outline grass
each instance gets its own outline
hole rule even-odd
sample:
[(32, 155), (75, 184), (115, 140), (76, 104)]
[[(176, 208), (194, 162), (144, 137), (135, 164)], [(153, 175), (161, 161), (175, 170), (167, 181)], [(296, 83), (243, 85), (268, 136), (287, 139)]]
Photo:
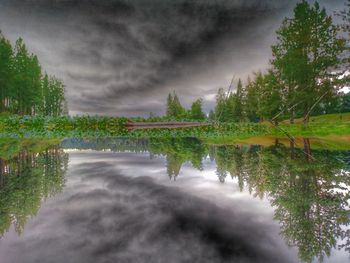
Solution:
[(342, 137), (341, 141), (347, 141), (350, 130), (350, 113), (345, 113), (341, 114), (334, 114), (311, 117), (309, 125), (302, 124), (302, 119), (296, 119), (296, 124), (290, 124), (286, 121), (282, 122), (278, 128), (266, 123), (222, 123), (203, 127), (151, 129), (128, 131), (125, 127), (127, 118), (100, 117), (91, 117), (87, 116), (73, 117), (44, 117), (36, 116), (32, 117), (26, 116), (22, 117), (18, 116), (4, 116), (0, 117), (0, 138), (69, 138), (106, 137), (154, 138), (187, 137), (196, 137), (211, 143), (227, 143), (256, 138), (272, 138), (276, 137), (281, 138), (286, 138), (286, 133), (292, 136), (316, 138), (323, 137), (331, 138), (333, 135), (333, 140), (328, 140), (330, 144)]
[[(314, 123), (350, 123), (350, 112), (346, 113), (340, 113), (321, 115), (315, 116), (311, 116), (309, 121), (311, 124)], [(295, 124), (302, 124), (303, 122), (303, 118), (299, 118), (295, 119)], [(289, 121), (290, 120), (286, 120), (281, 123), (287, 124)]]

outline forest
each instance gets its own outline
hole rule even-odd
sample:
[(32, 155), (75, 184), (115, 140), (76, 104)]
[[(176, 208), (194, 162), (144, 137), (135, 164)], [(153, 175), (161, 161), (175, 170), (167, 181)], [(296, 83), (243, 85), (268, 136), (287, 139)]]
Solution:
[(43, 72), (37, 56), (28, 52), (23, 39), (19, 38), (13, 47), (8, 39), (0, 33), (0, 113), (14, 114), (19, 115), (32, 115), (59, 116), (63, 114), (68, 114), (67, 104), (65, 103), (64, 86), (62, 81), (55, 77)]
[[(337, 17), (343, 22), (335, 25), (331, 15), (327, 14), (326, 10), (321, 8), (317, 2), (312, 6), (306, 1), (302, 1), (294, 8), (294, 18), (285, 18), (277, 32), (277, 42), (271, 47), (272, 55), (270, 62), (270, 68), (264, 72), (260, 71), (254, 73), (243, 83), (240, 78), (234, 88), (232, 82), (228, 89), (220, 88), (216, 97), (216, 108), (210, 111), (208, 119), (222, 122), (242, 122), (246, 121), (255, 122), (267, 120), (272, 120), (277, 124), (279, 120), (289, 119), (292, 124), (295, 118), (303, 117), (304, 123), (308, 123), (310, 115), (315, 115), (350, 112), (350, 95), (341, 90), (349, 85), (349, 70), (350, 57), (349, 53), (350, 41), (350, 0), (346, 5), (346, 10), (337, 13)], [(193, 103), (190, 110), (184, 109), (181, 105), (178, 97), (175, 92), (167, 97), (167, 116), (174, 119), (188, 119), (203, 120), (205, 115), (202, 110), (202, 99), (197, 100)]]

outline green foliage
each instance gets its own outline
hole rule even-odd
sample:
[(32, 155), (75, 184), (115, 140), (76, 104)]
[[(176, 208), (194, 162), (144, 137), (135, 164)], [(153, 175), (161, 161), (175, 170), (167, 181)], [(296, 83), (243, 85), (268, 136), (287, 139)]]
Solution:
[(259, 73), (255, 73), (254, 77), (255, 77), (253, 81), (248, 80), (248, 83), (246, 89), (247, 89), (246, 106), (246, 114), (249, 121), (253, 122), (257, 122), (260, 120), (259, 113), (259, 108), (260, 96), (261, 88), (263, 85), (263, 76), (261, 72), (257, 72)]
[[(266, 195), (275, 209), (274, 218), (280, 223), (281, 233), (288, 245), (297, 247), (301, 262), (311, 262), (315, 260), (322, 262), (325, 257), (330, 255), (331, 250), (337, 247), (337, 239), (347, 238), (346, 225), (350, 224), (348, 205), (349, 191), (347, 187), (350, 183), (347, 172), (349, 168), (345, 162), (346, 152), (341, 153), (322, 151), (312, 151), (315, 160), (311, 160), (304, 150), (282, 146), (277, 139), (274, 146), (267, 147), (253, 146), (240, 147), (233, 145), (214, 146), (210, 152), (217, 165), (217, 174), (220, 181), (224, 183), (228, 175), (236, 179), (241, 190), (246, 189), (255, 196), (262, 198)], [(307, 139), (304, 143), (306, 148), (308, 144)]]
[(234, 120), (238, 121), (242, 121), (245, 119), (244, 106), (244, 100), (246, 96), (246, 92), (245, 88), (242, 83), (241, 79), (239, 79), (237, 85), (237, 89), (235, 95), (235, 102), (233, 108), (233, 114)]
[(239, 80), (237, 85), (237, 89), (236, 93), (231, 92), (228, 94), (226, 94), (223, 88), (220, 88), (216, 97), (215, 120), (221, 122), (239, 122), (244, 120), (244, 108), (243, 110), (244, 104), (243, 105), (245, 96), (243, 86), (241, 80)]
[[(335, 77), (331, 73), (332, 69), (341, 63), (339, 56), (342, 52), (344, 48), (344, 41), (338, 38), (338, 32), (337, 27), (333, 25), (331, 16), (328, 16), (325, 10), (320, 8), (317, 2), (311, 7), (307, 1), (302, 1), (295, 6), (293, 18), (286, 18), (277, 33), (277, 44), (272, 47), (273, 57), (272, 64), (279, 73), (286, 89), (286, 103), (285, 108), (290, 108), (293, 104), (300, 103), (296, 109), (302, 112), (306, 123), (308, 120), (308, 115), (313, 106), (321, 98), (325, 101), (336, 94), (335, 85)], [(293, 120), (294, 109), (290, 114)]]
[(190, 118), (193, 120), (198, 120), (200, 121), (205, 119), (205, 114), (202, 110), (202, 99), (197, 99), (199, 100), (194, 101), (191, 106), (190, 114)]
[(82, 116), (72, 117), (66, 116), (54, 117), (32, 116), (8, 116), (0, 117), (0, 137), (22, 137), (26, 138), (33, 137), (58, 138), (67, 137), (110, 137), (110, 136), (143, 138), (148, 137), (187, 137), (232, 139), (237, 138), (246, 138), (265, 135), (284, 136), (286, 132), (294, 136), (316, 136), (339, 135), (348, 135), (350, 132), (350, 123), (349, 114), (335, 114), (333, 115), (324, 115), (315, 117), (311, 117), (309, 125), (305, 126), (301, 124), (302, 120), (296, 118), (296, 124), (292, 125), (284, 122), (280, 124), (281, 129), (277, 129), (267, 123), (251, 123), (247, 122), (233, 123), (215, 123), (205, 125), (207, 126), (180, 128), (153, 128), (127, 131), (126, 124), (128, 119), (124, 118), (120, 118), (96, 116)]
[(65, 174), (68, 164), (68, 154), (61, 150), (58, 145), (52, 145), (52, 141), (39, 141), (35, 142), (25, 141), (16, 141), (10, 140), (12, 147), (18, 149), (8, 159), (0, 158), (0, 236), (7, 232), (11, 225), (14, 225), (15, 231), (20, 235), (23, 231), (27, 220), (37, 214), (43, 200), (62, 191), (65, 183)]
[[(276, 125), (283, 118), (289, 118), (292, 124), (296, 117), (304, 116), (304, 122), (308, 123), (310, 115), (324, 114), (347, 111), (347, 97), (338, 92), (340, 88), (349, 85), (349, 75), (344, 74), (349, 67), (350, 41), (350, 20), (349, 1), (346, 5), (346, 10), (340, 13), (344, 23), (339, 27), (333, 24), (331, 16), (327, 15), (325, 9), (321, 9), (317, 1), (313, 6), (304, 0), (296, 5), (292, 18), (285, 18), (277, 33), (277, 43), (272, 46), (273, 59), (271, 61), (271, 68), (266, 73), (260, 72), (254, 73), (253, 81), (248, 78), (245, 88), (239, 79), (236, 93), (225, 94), (224, 89), (219, 89), (216, 99), (215, 120), (222, 122), (238, 122), (246, 120), (256, 122), (274, 119)], [(342, 69), (339, 74), (339, 68)], [(343, 34), (339, 34), (341, 30)]]
[(5, 117), (1, 119), (0, 131), (1, 137), (44, 137), (48, 138), (55, 137), (71, 137), (94, 136), (100, 137), (103, 136), (123, 136), (127, 134), (127, 130), (125, 126), (127, 119), (123, 118), (103, 117), (97, 116), (79, 116), (75, 117), (65, 116), (54, 117), (34, 116), (11, 116), (9, 117)]
[(2, 35), (0, 35), (0, 112), (8, 112), (13, 114), (26, 115), (35, 115), (58, 116), (68, 112), (64, 107), (66, 104), (64, 97), (64, 87), (62, 82), (54, 77), (43, 76), (41, 68), (37, 56), (29, 53), (22, 38), (17, 39), (14, 49), (8, 40)]
[(170, 119), (179, 120), (177, 119), (182, 119), (186, 117), (186, 111), (182, 106), (177, 95), (176, 94), (174, 90), (173, 94), (169, 93), (167, 100), (167, 115)]
[(10, 43), (1, 33), (0, 35), (0, 112), (3, 112), (8, 106), (8, 102), (9, 104), (8, 98), (12, 95), (11, 92), (11, 86), (13, 82), (12, 74), (13, 68), (12, 70), (13, 60), (13, 51)]

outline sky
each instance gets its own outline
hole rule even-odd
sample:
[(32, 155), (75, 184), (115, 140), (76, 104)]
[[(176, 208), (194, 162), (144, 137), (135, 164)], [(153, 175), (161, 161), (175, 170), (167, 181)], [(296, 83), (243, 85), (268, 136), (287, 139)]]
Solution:
[[(54, 75), (64, 81), (69, 110), (71, 115), (83, 114), (121, 116), (148, 116), (151, 112), (157, 115), (165, 114), (167, 94), (175, 90), (183, 106), (190, 107), (192, 100), (203, 98), (204, 111), (208, 112), (215, 104), (215, 95), (220, 87), (227, 89), (234, 75), (235, 84), (239, 78), (246, 79), (251, 72), (268, 69), (271, 53), (270, 45), (275, 42), (275, 33), (285, 16), (291, 16), (296, 1), (290, 0), (145, 0), (0, 0), (0, 31), (14, 43), (17, 38), (22, 37), (30, 51), (37, 54), (43, 68), (49, 74)], [(318, 2), (326, 8), (329, 14), (344, 7), (344, 0), (322, 0)]]

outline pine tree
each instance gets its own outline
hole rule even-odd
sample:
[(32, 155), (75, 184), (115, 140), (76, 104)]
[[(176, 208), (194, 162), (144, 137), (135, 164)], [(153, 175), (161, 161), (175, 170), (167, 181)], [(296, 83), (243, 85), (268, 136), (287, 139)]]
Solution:
[(343, 33), (344, 37), (345, 44), (343, 52), (341, 56), (341, 60), (340, 71), (341, 78), (340, 78), (342, 86), (349, 86), (350, 84), (350, 76), (349, 72), (350, 64), (350, 0), (345, 1), (345, 9), (338, 13), (336, 14), (342, 19), (342, 23), (339, 26), (340, 31)]
[[(271, 70), (269, 70), (267, 74), (263, 76), (263, 80), (262, 85), (260, 88), (260, 92), (259, 101), (260, 99), (259, 108), (259, 115), (264, 119), (270, 120), (277, 116), (280, 112), (283, 104), (282, 97), (282, 87), (279, 79), (276, 73)], [(278, 124), (278, 118), (274, 118), (275, 124)]]
[(210, 110), (208, 117), (209, 120), (211, 121), (215, 121), (215, 114), (213, 110)]
[(178, 97), (174, 91), (173, 96), (173, 110), (174, 116), (176, 119), (180, 119), (186, 117), (186, 111), (182, 106), (180, 102)]
[(167, 116), (173, 119), (177, 119), (175, 120), (181, 119), (186, 117), (186, 111), (182, 106), (177, 95), (176, 96), (175, 90), (172, 95), (171, 92), (168, 96), (167, 101)]
[(306, 0), (304, 0), (297, 4), (294, 10), (294, 17), (290, 19), (286, 18), (281, 27), (277, 32), (277, 44), (272, 46), (273, 56), (272, 64), (278, 70), (281, 77), (288, 89), (287, 94), (288, 99), (286, 108), (290, 108), (294, 103), (299, 103), (304, 117), (304, 123), (307, 123), (309, 114), (314, 104), (326, 94), (330, 97), (335, 93), (332, 84), (330, 86), (328, 82), (335, 78), (330, 73), (330, 69), (336, 67), (340, 62), (338, 56), (342, 51), (344, 47), (344, 42), (337, 37), (338, 30), (332, 23), (332, 17), (328, 16), (325, 10), (320, 8), (317, 2), (311, 7)]
[(2, 112), (9, 109), (6, 108), (9, 106), (9, 102), (11, 94), (11, 86), (13, 83), (13, 52), (12, 47), (10, 43), (0, 32), (0, 112)]
[(23, 39), (19, 38), (16, 42), (14, 50), (8, 40), (0, 33), (0, 112), (7, 111), (16, 114), (24, 114), (33, 115), (40, 114), (53, 116), (57, 116), (63, 114), (65, 104), (64, 93), (64, 87), (63, 82), (54, 77), (50, 77), (46, 74), (42, 77), (42, 70), (38, 58), (33, 54), (29, 54)]
[(169, 117), (174, 115), (173, 112), (172, 103), (173, 105), (173, 98), (171, 94), (172, 93), (169, 93), (167, 99), (167, 106), (166, 115), (169, 116)]
[(247, 93), (245, 104), (246, 109), (245, 110), (248, 120), (252, 122), (257, 122), (260, 120), (259, 113), (259, 95), (261, 87), (263, 83), (263, 77), (261, 72), (255, 73), (255, 75), (254, 81), (249, 80), (248, 78), (248, 83), (246, 87)]
[(233, 116), (234, 114), (234, 119), (237, 121), (243, 121), (244, 119), (244, 112), (243, 112), (245, 92), (244, 91), (243, 85), (241, 79), (239, 79), (237, 85), (237, 90), (235, 96), (235, 102), (233, 112), (234, 110)]
[(218, 121), (222, 122), (226, 120), (227, 111), (226, 104), (226, 95), (223, 88), (221, 88), (218, 90), (218, 94), (216, 96), (216, 100), (215, 115), (215, 119)]
[(205, 114), (202, 109), (202, 99), (197, 99), (199, 100), (194, 101), (191, 106), (191, 110), (190, 113), (191, 119), (196, 120), (204, 120), (205, 118)]

